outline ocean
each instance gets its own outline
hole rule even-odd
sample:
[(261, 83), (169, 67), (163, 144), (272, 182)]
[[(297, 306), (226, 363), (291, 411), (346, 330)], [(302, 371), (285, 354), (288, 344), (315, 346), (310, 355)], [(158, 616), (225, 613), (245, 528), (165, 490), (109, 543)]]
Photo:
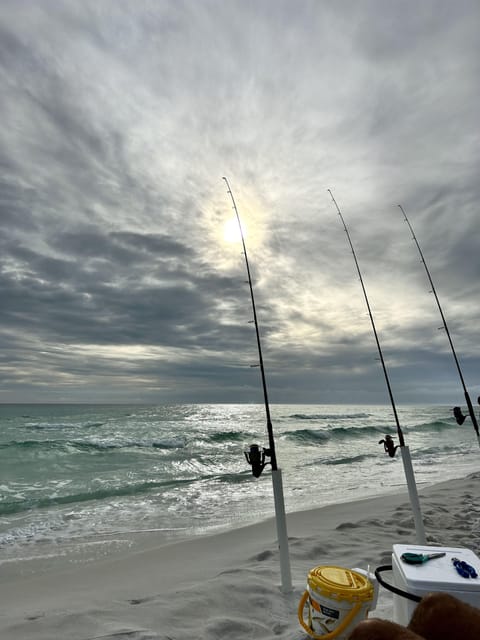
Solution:
[[(268, 465), (259, 479), (253, 477), (244, 455), (244, 447), (255, 442), (267, 447), (265, 410), (262, 405), (204, 405), (129, 406), (125, 405), (0, 405), (0, 564), (6, 569), (27, 573), (54, 566), (56, 561), (87, 562), (147, 543), (154, 545), (165, 540), (220, 531), (261, 520), (274, 515), (272, 484)], [(282, 470), (287, 513), (361, 498), (407, 490), (400, 453), (390, 459), (379, 442), (388, 433), (396, 437), (396, 428), (390, 406), (272, 405), (271, 410), (278, 465)], [(400, 421), (410, 453), (418, 487), (479, 471), (478, 443), (469, 419), (460, 428), (453, 419), (451, 406), (411, 407), (398, 408)]]

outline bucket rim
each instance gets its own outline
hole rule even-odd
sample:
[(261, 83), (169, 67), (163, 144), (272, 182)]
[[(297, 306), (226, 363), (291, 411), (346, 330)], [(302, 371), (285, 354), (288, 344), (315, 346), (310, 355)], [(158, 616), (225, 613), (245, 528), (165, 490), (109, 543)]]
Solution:
[(374, 587), (371, 581), (365, 576), (351, 569), (334, 565), (320, 565), (310, 570), (307, 577), (307, 586), (311, 595), (317, 595), (338, 601), (361, 602), (368, 602), (373, 600), (374, 594)]

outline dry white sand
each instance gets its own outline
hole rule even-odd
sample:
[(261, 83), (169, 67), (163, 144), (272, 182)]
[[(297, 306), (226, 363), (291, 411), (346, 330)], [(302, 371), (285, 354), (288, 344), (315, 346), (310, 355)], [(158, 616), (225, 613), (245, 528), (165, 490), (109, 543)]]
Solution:
[[(304, 639), (306, 635), (299, 625), (296, 611), (310, 568), (327, 564), (374, 569), (381, 564), (390, 564), (393, 543), (415, 543), (412, 515), (406, 493), (333, 506), (287, 515), (291, 566), (295, 591), (287, 595), (281, 594), (279, 563), (274, 520), (219, 534), (154, 546), (94, 563), (73, 567), (66, 562), (64, 568), (33, 575), (21, 575), (11, 567), (0, 574), (0, 640), (81, 640), (106, 639), (131, 640)], [(451, 481), (420, 490), (420, 497), (428, 544), (469, 548), (480, 556), (480, 472), (463, 479)], [(392, 619), (392, 594), (380, 587), (379, 603), (374, 615)]]

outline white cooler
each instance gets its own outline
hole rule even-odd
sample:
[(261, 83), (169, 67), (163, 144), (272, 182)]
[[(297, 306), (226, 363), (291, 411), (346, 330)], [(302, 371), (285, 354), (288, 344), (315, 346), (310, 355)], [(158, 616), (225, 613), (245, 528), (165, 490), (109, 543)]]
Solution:
[[(393, 582), (395, 587), (412, 594), (422, 597), (431, 592), (446, 592), (463, 601), (480, 608), (480, 560), (474, 552), (465, 548), (456, 548), (394, 544), (392, 556)], [(406, 626), (409, 622), (417, 603), (394, 593), (394, 621)], [(419, 565), (408, 564), (400, 559), (401, 555), (407, 552), (425, 554), (445, 552), (445, 556), (433, 559)], [(466, 562), (474, 567), (479, 576), (475, 578), (464, 578), (458, 574), (452, 562), (454, 557)]]

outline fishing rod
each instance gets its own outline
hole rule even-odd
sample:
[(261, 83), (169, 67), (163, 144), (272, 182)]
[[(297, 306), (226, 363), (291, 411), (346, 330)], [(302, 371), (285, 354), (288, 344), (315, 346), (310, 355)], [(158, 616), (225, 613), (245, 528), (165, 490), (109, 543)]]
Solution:
[[(396, 407), (390, 382), (372, 311), (370, 305), (360, 268), (351, 238), (343, 216), (339, 207), (330, 189), (327, 189), (330, 195), (342, 222), (353, 256), (366, 304), (378, 351), (395, 420), (404, 469), (407, 482), (408, 490), (414, 518), (416, 534), (418, 544), (426, 545), (426, 539), (412, 463), (408, 446), (406, 446)], [(385, 449), (392, 458), (395, 455), (396, 447), (394, 446), (392, 437), (387, 435), (383, 441)]]
[[(293, 590), (291, 577), (286, 520), (283, 491), (282, 475), (277, 463), (274, 437), (269, 402), (262, 348), (253, 287), (249, 263), (241, 220), (231, 188), (227, 178), (223, 177), (227, 187), (227, 192), (231, 198), (240, 233), (247, 274), (256, 338), (263, 393), (269, 446), (267, 449), (255, 444), (250, 445), (249, 450), (245, 455), (247, 462), (251, 465), (253, 475), (258, 478), (267, 464), (271, 464), (278, 541), (279, 547), (282, 584), (282, 591), (287, 594)], [(265, 461), (268, 456), (270, 462)]]
[[(423, 264), (433, 293), (436, 301), (443, 324), (451, 349), (458, 373), (461, 381), (468, 410), (470, 416), (474, 427), (479, 445), (480, 447), (480, 435), (478, 423), (474, 412), (472, 404), (464, 379), (448, 326), (429, 270), (426, 263), (425, 259), (411, 224), (402, 206), (399, 203), (399, 207), (409, 228), (420, 255)], [(456, 420), (459, 425), (463, 424), (466, 416), (463, 416), (460, 407), (454, 407), (454, 413)]]

